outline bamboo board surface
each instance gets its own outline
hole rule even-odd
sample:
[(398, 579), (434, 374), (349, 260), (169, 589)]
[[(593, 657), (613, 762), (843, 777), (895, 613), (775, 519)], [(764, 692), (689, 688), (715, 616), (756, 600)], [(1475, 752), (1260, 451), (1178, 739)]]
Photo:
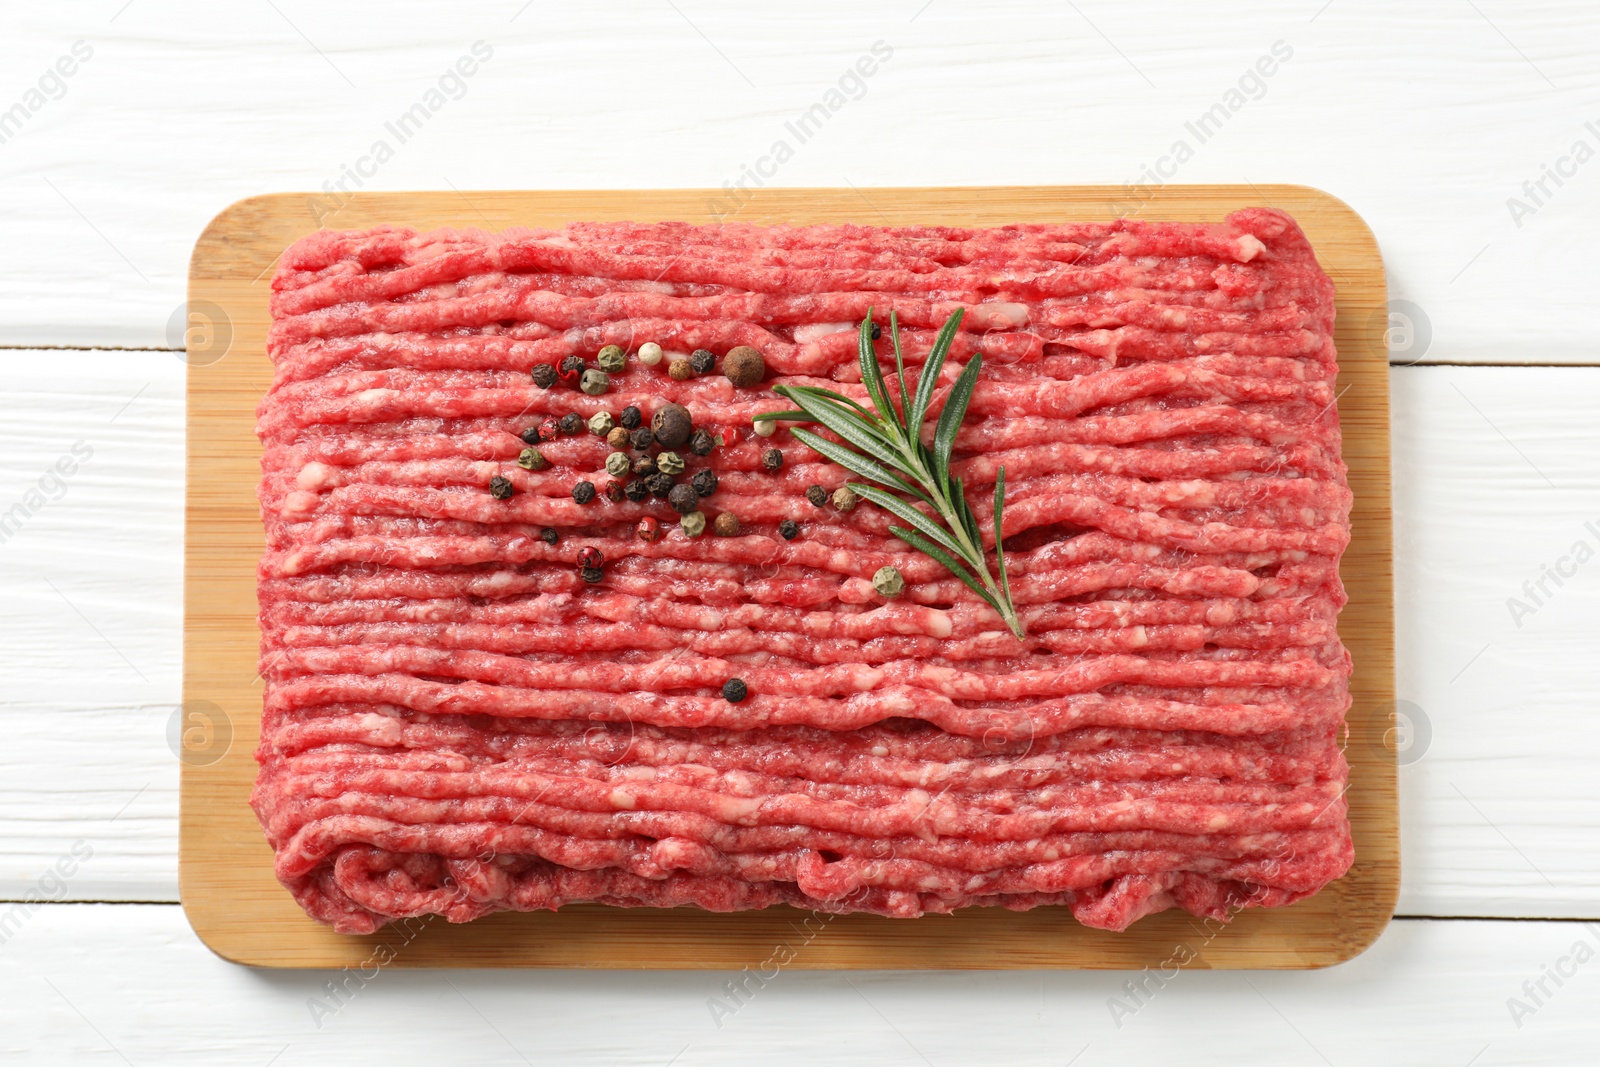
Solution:
[[(1145, 919), (1120, 934), (1081, 927), (1063, 907), (1016, 913), (987, 907), (905, 921), (862, 915), (816, 918), (786, 907), (736, 914), (581, 906), (554, 913), (500, 914), (456, 927), (436, 919), (361, 937), (338, 935), (307, 917), (272, 875), (272, 854), (246, 801), (255, 776), (262, 689), (257, 670), (255, 571), (264, 540), (255, 496), (261, 448), (254, 435), (255, 408), (272, 380), (265, 348), (270, 280), (278, 255), (295, 239), (322, 226), (350, 230), (388, 222), (417, 228), (557, 226), (573, 220), (715, 221), (735, 206), (721, 190), (282, 194), (240, 200), (212, 220), (195, 245), (190, 271), (183, 719), (179, 889), (190, 924), (209, 947), (234, 962), (270, 967), (493, 966), (767, 969), (785, 955), (799, 968), (1162, 968), (1315, 968), (1346, 961), (1371, 945), (1390, 920), (1399, 885), (1397, 783), (1393, 743), (1394, 649), (1386, 288), (1378, 245), (1360, 217), (1339, 200), (1304, 186), (1215, 186), (1159, 188), (1136, 211), (1141, 218), (1212, 222), (1243, 206), (1274, 205), (1295, 215), (1337, 286), (1340, 418), (1354, 504), (1353, 538), (1341, 568), (1349, 599), (1339, 630), (1353, 658), (1349, 806), (1357, 859), (1349, 874), (1310, 899), (1286, 908), (1244, 911), (1225, 929), (1173, 911)], [(893, 189), (767, 189), (756, 191), (727, 218), (749, 222), (991, 225), (1018, 222), (1109, 219), (1129, 209), (1116, 186)]]

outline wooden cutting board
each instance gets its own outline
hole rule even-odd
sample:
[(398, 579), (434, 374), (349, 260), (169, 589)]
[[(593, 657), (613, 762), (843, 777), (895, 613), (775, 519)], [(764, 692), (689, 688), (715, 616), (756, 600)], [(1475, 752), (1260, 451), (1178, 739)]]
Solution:
[[(1375, 941), (1392, 915), (1399, 879), (1394, 709), (1392, 560), (1386, 288), (1380, 253), (1371, 231), (1351, 208), (1321, 191), (1299, 186), (1186, 186), (1140, 192), (1105, 186), (896, 189), (762, 189), (736, 201), (721, 190), (285, 194), (243, 199), (216, 216), (195, 244), (189, 286), (184, 696), (182, 726), (171, 739), (181, 754), (180, 883), (183, 906), (195, 931), (215, 952), (235, 962), (269, 967), (485, 966), (772, 969), (780, 960), (799, 968), (1314, 968), (1349, 960)], [(255, 497), (260, 449), (252, 425), (273, 371), (264, 350), (271, 278), (278, 256), (295, 239), (318, 228), (558, 226), (574, 220), (992, 225), (1106, 219), (1128, 213), (1151, 219), (1213, 221), (1240, 207), (1278, 206), (1296, 217), (1337, 286), (1341, 421), (1354, 501), (1353, 539), (1341, 569), (1350, 599), (1339, 628), (1353, 658), (1349, 806), (1357, 858), (1349, 874), (1308, 900), (1287, 908), (1245, 911), (1225, 928), (1175, 912), (1149, 917), (1121, 934), (1083, 928), (1061, 907), (1017, 913), (987, 907), (905, 921), (867, 915), (817, 916), (784, 907), (742, 914), (578, 906), (555, 913), (501, 914), (464, 925), (421, 919), (362, 937), (339, 935), (308, 918), (272, 876), (272, 854), (246, 801), (254, 779), (262, 693), (257, 667), (255, 571), (264, 540)]]

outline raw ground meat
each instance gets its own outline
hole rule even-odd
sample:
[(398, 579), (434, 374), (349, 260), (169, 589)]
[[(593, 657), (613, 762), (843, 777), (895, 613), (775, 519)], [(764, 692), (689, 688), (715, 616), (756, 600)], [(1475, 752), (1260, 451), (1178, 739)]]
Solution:
[[(266, 549), (258, 573), (265, 703), (253, 806), (275, 851), (277, 876), (313, 918), (358, 934), (398, 918), (437, 913), (452, 921), (579, 902), (728, 911), (782, 905), (909, 917), (972, 906), (1067, 907), (1083, 924), (1115, 930), (1168, 907), (1223, 921), (1243, 907), (1285, 905), (1316, 892), (1352, 863), (1342, 738), (1350, 662), (1335, 630), (1351, 501), (1339, 448), (1333, 289), (1296, 224), (1281, 212), (1252, 208), (1210, 225), (1135, 222), (966, 228), (579, 223), (562, 230), (317, 232), (286, 250), (272, 286), (274, 385), (258, 409)], [(879, 323), (897, 313), (913, 382), (941, 323), (965, 311), (932, 411), (975, 352), (986, 358), (952, 466), (977, 501), (1006, 469), (1005, 543), (1024, 640), (946, 571), (890, 534), (891, 517), (866, 502), (848, 513), (806, 501), (808, 485), (834, 491), (849, 478), (789, 435), (754, 436), (751, 415), (788, 408), (773, 384), (816, 384), (864, 401), (855, 330), (870, 308)], [(720, 482), (701, 508), (740, 516), (739, 536), (687, 538), (662, 499), (575, 501), (575, 482), (606, 483), (607, 443), (586, 432), (539, 442), (549, 467), (521, 469), (522, 433), (549, 418), (655, 410), (671, 400), (723, 441), (707, 456), (683, 455)], [(529, 370), (614, 343), (630, 356), (603, 396), (535, 384)], [(763, 353), (768, 380), (741, 390), (718, 372), (674, 380), (667, 364), (700, 347), (720, 358), (738, 344)], [(869, 579), (883, 565), (902, 571), (906, 591), (885, 600)], [(574, 561), (591, 549), (607, 560), (600, 583), (581, 581)], [(658, 367), (636, 358), (647, 340), (668, 352)], [(644, 517), (661, 522), (659, 541), (634, 536)], [(751, 691), (739, 704), (721, 694), (734, 676)], [(764, 470), (766, 449), (782, 450), (782, 469)]]

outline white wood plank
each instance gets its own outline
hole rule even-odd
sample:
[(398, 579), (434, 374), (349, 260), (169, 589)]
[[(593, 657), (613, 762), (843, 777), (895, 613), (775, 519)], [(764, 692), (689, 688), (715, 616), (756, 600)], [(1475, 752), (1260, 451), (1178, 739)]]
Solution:
[[(1312, 183), (1345, 198), (1369, 220), (1385, 249), (1394, 295), (1424, 309), (1431, 343), (1404, 356), (1499, 361), (1592, 361), (1590, 233), (1600, 199), (1600, 162), (1561, 163), (1578, 139), (1600, 148), (1600, 111), (1595, 110), (1600, 9), (1581, 2), (1386, 5), (1374, 0), (1282, 6), (1258, 0), (1202, 9), (1171, 0), (1124, 9), (1102, 2), (1055, 7), (1002, 0), (974, 20), (957, 4), (909, 0), (885, 7), (824, 0), (784, 13), (723, 0), (612, 3), (601, 21), (584, 5), (390, 3), (378, 23), (361, 7), (293, 1), (242, 6), (102, 0), (70, 9), (36, 4), (12, 12), (0, 48), (0, 109), (27, 102), (38, 78), (81, 39), (94, 54), (0, 144), (0, 344), (165, 345), (193, 239), (216, 210), (249, 193), (323, 187), (386, 139), (395, 154), (361, 182), (368, 188), (722, 186), (788, 139), (795, 154), (764, 181), (782, 185), (1136, 182), (1182, 139), (1194, 152), (1169, 180)], [(405, 144), (386, 130), (478, 39), (494, 56)], [(894, 53), (817, 134), (801, 144), (783, 125), (816, 104), (876, 40)], [(1280, 40), (1293, 55), (1203, 143), (1188, 128)], [(1506, 202), (1526, 198), (1535, 212), (1515, 221)], [(1546, 164), (1573, 171), (1558, 187), (1543, 175)], [(1521, 184), (1543, 179), (1537, 206)]]
[[(1600, 368), (1418, 368), (1394, 370), (1399, 694), (1423, 709), (1432, 729), (1427, 750), (1402, 770), (1403, 914), (1593, 917), (1600, 914), (1600, 791), (1590, 770), (1600, 751), (1592, 714), (1597, 682), (1590, 653), (1600, 635), (1600, 558), (1585, 567), (1517, 629), (1504, 602), (1581, 537), (1590, 518), (1600, 525), (1600, 432), (1591, 415), (1600, 405)], [(0, 658), (0, 704), (13, 738), (0, 758), (0, 897), (19, 898), (80, 837), (95, 851), (64, 890), (73, 899), (176, 900), (176, 762), (165, 743), (165, 724), (179, 698), (182, 438), (182, 364), (170, 353), (0, 353), (7, 389), (0, 397), (0, 513), (35, 486), (45, 469), (81, 439), (95, 448), (58, 501), (41, 508), (0, 550), (0, 630), (9, 654)]]
[[(1591, 1062), (1594, 1005), (1600, 994), (1600, 927), (1570, 923), (1397, 921), (1370, 952), (1333, 971), (1291, 973), (1172, 971), (1163, 988), (1143, 977), (1149, 994), (1136, 1006), (1123, 986), (1144, 976), (1120, 972), (1037, 973), (781, 972), (717, 1025), (707, 1001), (725, 997), (731, 972), (552, 972), (368, 970), (366, 980), (321, 971), (256, 972), (225, 963), (200, 946), (176, 906), (57, 905), (41, 908), (0, 950), (0, 1055), (14, 1064), (113, 1063), (296, 1065), (372, 1061), (380, 1049), (386, 1062), (696, 1064), (747, 1063), (1006, 1063), (1091, 1066), (1126, 1063), (1273, 1064), (1427, 1063), (1497, 1065)], [(1522, 985), (1544, 979), (1546, 992), (1536, 1005)], [(329, 980), (347, 983), (341, 1001), (326, 1000)], [(319, 998), (338, 1009), (315, 1018), (309, 1005)], [(1508, 999), (1517, 998), (1533, 1010), (1514, 1020)], [(1568, 973), (1558, 986), (1546, 975), (1558, 965)], [(1113, 998), (1136, 1010), (1113, 1017)]]

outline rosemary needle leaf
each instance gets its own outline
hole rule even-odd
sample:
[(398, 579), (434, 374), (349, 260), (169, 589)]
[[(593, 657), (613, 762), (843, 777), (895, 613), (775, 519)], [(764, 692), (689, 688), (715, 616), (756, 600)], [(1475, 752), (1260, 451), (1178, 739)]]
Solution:
[(926, 495), (906, 482), (893, 472), (867, 457), (803, 429), (795, 428), (790, 433), (813, 450), (857, 475), (926, 500)]
[(897, 432), (900, 428), (899, 415), (889, 398), (871, 335), (872, 314), (870, 306), (861, 326), (858, 341), (858, 355), (864, 384), (883, 421), (892, 424)]
[[(910, 406), (907, 418), (908, 425), (920, 427), (925, 418), (937, 385), (938, 380), (964, 314), (964, 309), (959, 309), (950, 316), (937, 335), (920, 375), (914, 402)], [(975, 354), (973, 359), (978, 360), (979, 356)]]
[(995, 548), (1002, 598), (1009, 604), (1011, 597), (1002, 541), (1002, 514), (1006, 476), (1005, 469), (1002, 464), (998, 470), (994, 499), (994, 528)]
[(968, 551), (958, 544), (954, 538), (929, 516), (910, 504), (877, 487), (858, 483), (851, 483), (850, 488), (914, 526), (926, 536), (940, 543), (950, 551), (965, 557)]
[(941, 564), (976, 593), (987, 603), (998, 611), (1001, 610), (996, 600), (972, 575), (968, 570), (960, 565), (943, 550), (911, 530), (896, 526), (889, 529), (892, 534), (923, 552)]
[(936, 470), (948, 469), (954, 442), (971, 400), (982, 365), (982, 355), (975, 353), (947, 395), (934, 435), (933, 458)]

